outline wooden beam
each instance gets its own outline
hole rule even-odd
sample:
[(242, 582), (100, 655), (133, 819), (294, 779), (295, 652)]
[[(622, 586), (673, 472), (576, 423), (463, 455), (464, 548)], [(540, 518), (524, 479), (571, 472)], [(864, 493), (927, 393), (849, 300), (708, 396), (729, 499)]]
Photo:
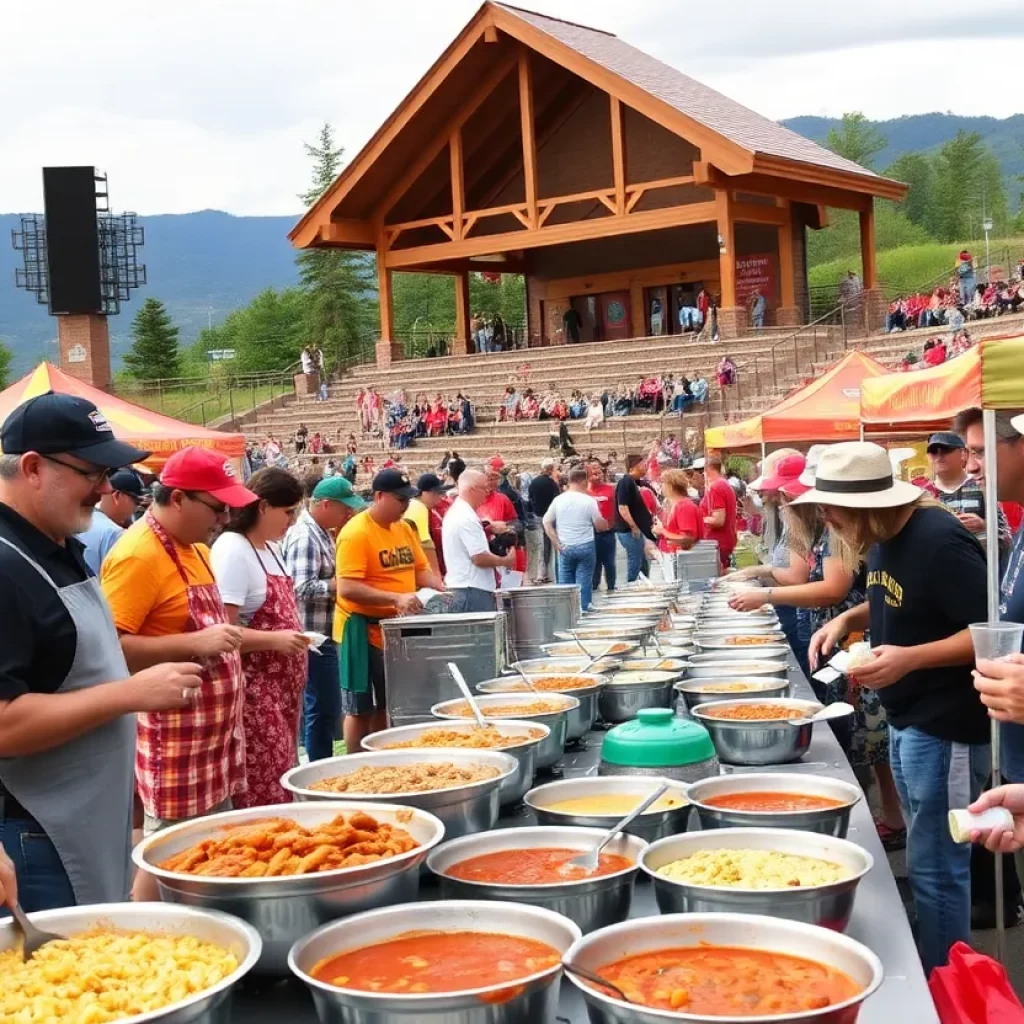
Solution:
[(758, 152), (755, 159), (753, 172), (862, 193), (868, 196), (900, 201), (906, 196), (910, 187), (903, 183), (867, 172), (857, 173), (805, 162), (791, 160)]
[(465, 204), (462, 135), (460, 126), (452, 130), (449, 139), (449, 143), (451, 178), (451, 190), (453, 206), (453, 234), (454, 240), (461, 240), (463, 236), (464, 224), (463, 220)]
[(466, 270), (455, 275), (455, 309), (456, 315), (455, 334), (452, 349), (454, 354), (467, 354), (469, 350), (470, 299), (469, 294), (469, 274)]
[(512, 70), (516, 63), (515, 55), (511, 55), (495, 65), (466, 100), (437, 133), (430, 144), (422, 151), (375, 209), (375, 216), (383, 218), (420, 176), (440, 154), (449, 143), (451, 133), (462, 126)]
[(499, 37), (497, 29), (492, 25), (485, 26), (483, 38), (484, 42), (488, 44), (493, 44), (498, 42)]
[(715, 201), (664, 208), (620, 217), (604, 217), (528, 230), (464, 238), (462, 242), (454, 242), (392, 250), (386, 254), (387, 266), (395, 268), (411, 267), (421, 263), (571, 242), (716, 221), (717, 209)]
[(306, 213), (288, 235), (294, 246), (304, 248), (313, 245), (319, 229), (331, 219), (331, 213), (354, 186), (368, 171), (401, 130), (406, 127), (458, 65), (478, 43), (488, 28), (495, 26), (492, 10), (486, 10), (472, 21), (432, 66), (330, 187)]
[(860, 211), (869, 207), (872, 203), (871, 197), (861, 193), (760, 174), (728, 175), (717, 167), (705, 161), (694, 163), (695, 183), (718, 189), (725, 189), (783, 198), (793, 201)]
[(335, 245), (346, 244), (374, 249), (376, 242), (376, 232), (372, 221), (365, 221), (346, 219), (342, 220), (331, 221), (321, 226), (318, 233), (318, 243), (328, 245)]
[(715, 206), (720, 251), (719, 255), (721, 295), (720, 307), (724, 309), (736, 307), (736, 260), (734, 206), (733, 195), (727, 188), (716, 192)]
[(613, 211), (623, 216), (626, 212), (626, 195), (625, 184), (626, 180), (625, 153), (622, 107), (617, 97), (613, 95), (609, 97), (610, 103), (610, 121), (615, 207)]
[(864, 289), (874, 289), (878, 287), (878, 282), (876, 262), (876, 241), (875, 234), (874, 213), (873, 208), (860, 212), (859, 217), (861, 255), (862, 261), (862, 280)]
[(752, 223), (779, 226), (788, 222), (789, 218), (788, 210), (777, 207), (760, 205), (753, 203), (742, 203), (736, 202), (734, 206), (734, 219), (738, 222)]
[(785, 207), (779, 208), (785, 215), (785, 220), (778, 227), (779, 282), (780, 286), (780, 306), (784, 308), (795, 308), (797, 304), (795, 288), (796, 270), (794, 262), (793, 227), (791, 216), (791, 212), (788, 202)]
[(537, 226), (537, 155), (534, 116), (533, 89), (529, 55), (529, 51), (523, 46), (518, 54), (518, 73), (525, 193), (527, 213), (531, 226)]

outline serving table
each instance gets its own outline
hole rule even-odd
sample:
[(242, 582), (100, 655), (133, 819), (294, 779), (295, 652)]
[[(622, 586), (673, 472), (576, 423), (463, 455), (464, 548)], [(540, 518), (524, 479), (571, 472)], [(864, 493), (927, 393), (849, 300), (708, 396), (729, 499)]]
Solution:
[[(882, 986), (863, 1006), (857, 1024), (891, 1024), (902, 1020), (918, 1024), (938, 1024), (939, 1018), (933, 1006), (900, 895), (865, 799), (853, 808), (848, 838), (863, 847), (874, 858), (874, 866), (860, 884), (848, 935), (872, 949), (881, 960), (886, 974)], [(253, 978), (238, 988), (233, 1004), (230, 1024), (314, 1024), (317, 1020), (312, 1001), (303, 985), (293, 979), (274, 983)], [(850, 782), (857, 782), (844, 754), (826, 723), (815, 726), (812, 744), (802, 760), (784, 768), (788, 771), (820, 774)], [(567, 751), (562, 763), (565, 778), (597, 776), (603, 732), (589, 732), (578, 749)], [(588, 1024), (584, 1002), (573, 984), (563, 979), (558, 1017), (559, 1024)], [(630, 917), (656, 916), (658, 912), (652, 884), (642, 876), (637, 881)], [(533, 814), (521, 804), (503, 813), (498, 826), (512, 828), (537, 824)], [(813, 699), (812, 690), (792, 657), (788, 668), (796, 698)], [(421, 899), (439, 898), (438, 889), (425, 880), (421, 887)], [(696, 827), (696, 815), (692, 815), (690, 827)], [(765, 770), (737, 768), (736, 772)]]

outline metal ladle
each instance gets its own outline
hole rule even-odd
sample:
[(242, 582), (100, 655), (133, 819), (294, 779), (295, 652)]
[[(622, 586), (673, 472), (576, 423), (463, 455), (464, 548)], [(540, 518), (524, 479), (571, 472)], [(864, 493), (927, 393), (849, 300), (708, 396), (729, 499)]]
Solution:
[(618, 986), (586, 968), (581, 967), (566, 961), (562, 961), (564, 970), (594, 984), (610, 990), (615, 993), (620, 1000), (627, 1003), (633, 1003)]
[(467, 702), (479, 728), (487, 728), (488, 725), (461, 672), (456, 664), (449, 662), (447, 665), (449, 671)]
[(666, 792), (670, 787), (669, 781), (664, 781), (652, 793), (639, 803), (636, 808), (605, 833), (598, 843), (567, 861), (564, 867), (571, 868), (580, 868), (591, 872), (598, 867), (600, 852), (605, 846)]
[(16, 901), (10, 908), (14, 921), (23, 934), (22, 958), (26, 963), (40, 947), (50, 942), (67, 938), (61, 935), (44, 931), (34, 926)]

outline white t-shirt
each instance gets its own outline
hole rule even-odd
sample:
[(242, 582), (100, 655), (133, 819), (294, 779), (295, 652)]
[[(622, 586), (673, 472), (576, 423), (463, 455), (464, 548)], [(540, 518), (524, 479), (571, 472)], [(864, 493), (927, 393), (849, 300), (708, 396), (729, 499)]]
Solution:
[(595, 498), (583, 492), (568, 490), (555, 497), (544, 516), (544, 524), (554, 524), (560, 545), (564, 547), (590, 543), (595, 539), (594, 523), (600, 516), (598, 503)]
[(494, 592), (496, 588), (495, 569), (477, 567), (471, 560), (472, 556), (489, 552), (489, 547), (483, 526), (476, 512), (462, 497), (456, 499), (442, 520), (442, 545), (446, 570), (445, 583), (448, 588), (474, 588)]
[(263, 604), (266, 596), (266, 575), (288, 575), (282, 568), (284, 560), (275, 544), (257, 552), (243, 534), (224, 531), (211, 547), (211, 567), (224, 604), (240, 606), (240, 620), (245, 624)]

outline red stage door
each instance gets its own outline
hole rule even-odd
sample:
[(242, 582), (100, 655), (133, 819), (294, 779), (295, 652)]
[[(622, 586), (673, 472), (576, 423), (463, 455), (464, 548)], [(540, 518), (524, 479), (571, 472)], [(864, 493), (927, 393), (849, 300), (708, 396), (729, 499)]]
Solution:
[(633, 336), (630, 314), (630, 293), (626, 291), (602, 293), (598, 296), (602, 326), (602, 336), (604, 340), (615, 340), (628, 338)]

